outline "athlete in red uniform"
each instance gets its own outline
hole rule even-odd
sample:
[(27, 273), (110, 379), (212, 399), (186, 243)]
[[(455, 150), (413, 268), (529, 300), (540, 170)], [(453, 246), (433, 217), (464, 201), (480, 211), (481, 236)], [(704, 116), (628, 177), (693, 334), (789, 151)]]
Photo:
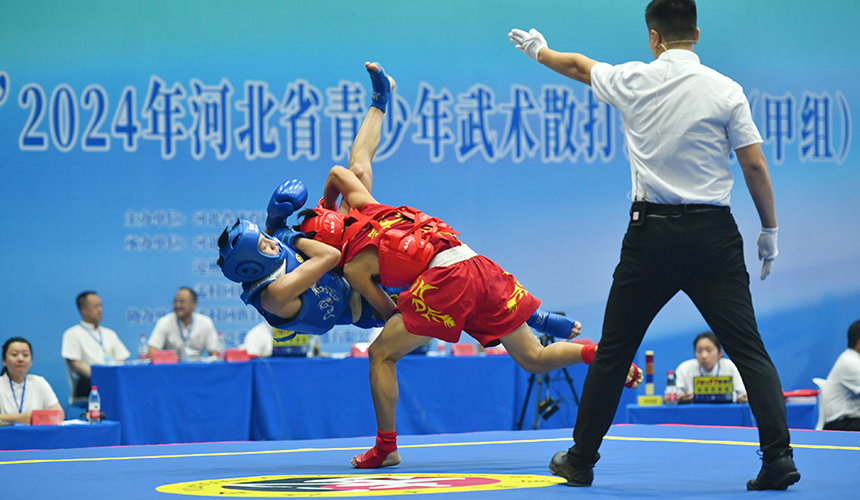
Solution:
[[(342, 248), (344, 257), (344, 275), (355, 290), (362, 294), (389, 321), (369, 349), (371, 390), (378, 424), (377, 442), (373, 448), (353, 458), (353, 466), (361, 468), (375, 468), (396, 465), (401, 459), (396, 446), (395, 410), (398, 398), (396, 363), (401, 357), (425, 343), (428, 336), (455, 343), (463, 330), (485, 346), (502, 344), (517, 363), (530, 373), (546, 373), (594, 358), (594, 347), (560, 341), (543, 347), (526, 322), (541, 304), (515, 278), (489, 259), (476, 254), (457, 238), (458, 233), (445, 223), (409, 207), (396, 208), (379, 204), (371, 194), (366, 179), (372, 179), (371, 158), (380, 137), (381, 122), (375, 127), (361, 128), (356, 140), (370, 156), (351, 158), (349, 169), (339, 166), (332, 167), (326, 182), (324, 196), (313, 218), (307, 215), (300, 228), (308, 235)], [(409, 288), (400, 294), (397, 304), (377, 284), (396, 286), (405, 283)], [(632, 364), (629, 379), (630, 386), (638, 386), (642, 379), (641, 371)], [(350, 215), (342, 218), (333, 211), (342, 195), (340, 213)], [(577, 321), (570, 336), (579, 335), (580, 326)]]

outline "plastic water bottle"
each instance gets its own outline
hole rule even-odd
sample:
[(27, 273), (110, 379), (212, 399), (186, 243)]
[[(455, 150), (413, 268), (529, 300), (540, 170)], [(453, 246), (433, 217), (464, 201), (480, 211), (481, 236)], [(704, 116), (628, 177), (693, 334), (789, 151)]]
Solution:
[(226, 347), (225, 340), (222, 332), (218, 332), (216, 347), (216, 356), (221, 359), (223, 359), (225, 355)]
[(676, 382), (676, 378), (673, 370), (669, 370), (668, 373), (666, 386), (664, 396), (664, 403), (668, 405), (676, 405), (678, 402), (678, 396)]
[(149, 351), (146, 336), (143, 332), (140, 336), (138, 350), (139, 355), (139, 359), (142, 360), (148, 359), (149, 355)]
[(97, 386), (93, 385), (89, 394), (88, 401), (87, 421), (90, 423), (99, 423), (101, 419), (100, 400), (100, 396), (97, 389)]

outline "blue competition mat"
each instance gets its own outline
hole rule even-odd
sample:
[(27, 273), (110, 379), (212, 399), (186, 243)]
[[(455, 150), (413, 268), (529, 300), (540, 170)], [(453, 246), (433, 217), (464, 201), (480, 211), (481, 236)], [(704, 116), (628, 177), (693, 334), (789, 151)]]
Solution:
[(757, 429), (728, 427), (614, 425), (604, 441), (592, 488), (569, 488), (548, 472), (548, 463), (553, 453), (571, 446), (571, 430), (565, 429), (412, 436), (399, 437), (402, 464), (383, 470), (361, 471), (350, 467), (349, 458), (373, 445), (372, 437), (322, 440), (212, 443), (0, 452), (0, 475), (4, 480), (4, 497), (33, 499), (66, 498), (179, 499), (206, 496), (226, 498), (320, 497), (399, 496), (424, 492), (440, 499), (479, 498), (515, 499), (538, 494), (542, 500), (569, 497), (642, 499), (672, 497), (699, 499), (764, 498), (818, 499), (823, 498), (856, 498), (860, 479), (860, 433), (792, 430), (795, 461), (803, 477), (789, 492), (746, 492), (745, 483), (759, 472)]

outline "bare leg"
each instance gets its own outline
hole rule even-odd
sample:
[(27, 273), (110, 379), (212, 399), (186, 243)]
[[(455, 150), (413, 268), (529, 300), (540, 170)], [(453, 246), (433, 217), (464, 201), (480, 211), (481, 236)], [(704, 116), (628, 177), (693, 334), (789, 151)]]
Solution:
[[(406, 329), (400, 314), (396, 314), (389, 319), (379, 337), (374, 341), (369, 350), (371, 392), (375, 409), (378, 429), (382, 433), (396, 433), (396, 407), (399, 396), (396, 369), (396, 363), (400, 358), (426, 342), (427, 337), (410, 334)], [(391, 466), (399, 464), (401, 459), (395, 443), (393, 451), (383, 445), (378, 438), (377, 445), (361, 455), (355, 456), (351, 461), (353, 466), (361, 468), (374, 468)]]
[[(372, 160), (381, 139), (381, 132), (384, 115), (383, 111), (375, 107), (370, 107), (354, 140), (350, 153), (349, 168), (359, 179), (368, 191), (372, 193), (373, 174), (372, 169)], [(379, 64), (369, 62), (364, 64), (369, 72), (377, 73), (380, 69)], [(340, 213), (348, 214), (350, 206), (344, 199), (341, 204)], [(389, 76), (390, 90), (395, 89), (395, 80)]]
[(531, 373), (545, 373), (583, 362), (581, 353), (583, 346), (575, 343), (557, 342), (544, 347), (526, 324), (522, 325), (509, 334), (501, 338), (501, 342), (512, 357), (522, 368)]
[[(544, 347), (535, 336), (527, 325), (524, 324), (500, 340), (515, 361), (526, 371), (539, 374), (546, 373), (583, 362), (583, 345), (575, 343), (563, 342), (556, 342)], [(634, 388), (638, 387), (643, 378), (642, 372), (633, 363), (630, 367), (627, 379), (627, 384)]]

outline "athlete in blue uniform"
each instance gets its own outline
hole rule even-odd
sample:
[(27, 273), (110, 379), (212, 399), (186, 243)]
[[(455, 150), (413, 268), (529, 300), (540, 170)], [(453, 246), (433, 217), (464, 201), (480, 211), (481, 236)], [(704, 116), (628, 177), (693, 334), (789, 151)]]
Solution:
[(269, 324), (278, 329), (307, 334), (323, 334), (337, 324), (352, 324), (364, 328), (382, 326), (382, 318), (375, 317), (369, 303), (356, 295), (336, 267), (340, 261), (340, 252), (329, 246), (306, 238), (300, 233), (288, 228), (277, 229), (272, 237), (259, 229), (258, 225), (242, 219), (223, 233), (219, 241), (221, 257), (218, 262), (227, 279), (242, 283), (243, 291), (241, 298), (246, 304), (253, 305)]

